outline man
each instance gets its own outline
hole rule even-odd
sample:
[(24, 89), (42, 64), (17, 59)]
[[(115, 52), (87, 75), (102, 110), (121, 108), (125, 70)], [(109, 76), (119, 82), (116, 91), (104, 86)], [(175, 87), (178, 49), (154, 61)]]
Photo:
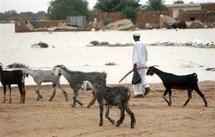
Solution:
[(148, 55), (147, 51), (146, 46), (143, 42), (140, 41), (140, 32), (136, 31), (133, 34), (133, 38), (135, 42), (134, 44), (132, 56), (133, 70), (134, 71), (138, 71), (142, 80), (141, 83), (134, 85), (133, 84), (135, 98), (142, 98), (143, 96), (142, 91), (145, 90), (144, 96), (145, 95), (147, 95), (150, 90), (149, 85), (146, 79), (145, 69), (136, 70), (140, 67), (146, 66), (146, 63), (148, 59)]

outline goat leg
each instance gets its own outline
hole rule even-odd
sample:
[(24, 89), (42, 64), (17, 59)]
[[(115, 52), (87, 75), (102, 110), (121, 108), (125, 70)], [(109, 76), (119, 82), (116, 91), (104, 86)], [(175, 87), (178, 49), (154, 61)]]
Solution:
[(4, 92), (4, 96), (3, 103), (7, 102), (6, 101), (6, 85), (3, 85)]
[(39, 90), (36, 90), (36, 92), (38, 96), (37, 97), (37, 101), (39, 101), (39, 100), (44, 98), (42, 96), (39, 92)]
[(80, 101), (76, 99), (76, 101), (79, 105), (83, 106), (83, 103)]
[(63, 90), (64, 98), (65, 96), (65, 101), (68, 101), (68, 97), (67, 93)]
[(106, 107), (106, 111), (105, 116), (109, 121), (110, 123), (114, 125), (115, 123), (115, 121), (109, 117), (109, 108), (111, 107), (107, 106)]
[[(87, 108), (90, 108), (95, 102), (98, 97), (99, 93), (97, 92), (94, 96), (93, 98), (88, 105)], [(94, 92), (93, 91), (93, 93), (94, 93)]]
[(72, 107), (75, 107), (76, 105), (76, 97), (73, 96), (73, 102)]
[(163, 99), (167, 102), (168, 106), (171, 106), (170, 102), (164, 97), (166, 96), (163, 96)]
[(24, 94), (23, 87), (22, 83), (20, 84), (18, 84), (19, 89), (20, 93), (20, 104), (24, 104)]
[(209, 106), (207, 104), (207, 102), (205, 98), (204, 95), (200, 90), (198, 87), (198, 85), (195, 89), (196, 92), (200, 95), (203, 100), (205, 104), (205, 107)]
[(9, 86), (10, 91), (9, 94), (9, 103), (13, 102), (12, 101), (11, 96), (11, 87)]
[(95, 103), (96, 99), (95, 96), (90, 102), (87, 107), (88, 108), (89, 108)]
[(25, 96), (26, 92), (24, 90), (23, 95), (23, 105), (25, 102)]
[(66, 92), (62, 87), (58, 81), (56, 85), (62, 90), (62, 91), (65, 98), (65, 101), (68, 101), (68, 96)]
[(188, 103), (192, 97), (192, 93), (191, 95), (192, 91), (191, 89), (188, 89), (188, 98), (184, 104), (183, 106), (185, 107)]
[(124, 115), (125, 109), (122, 107), (120, 107), (120, 112), (121, 110), (120, 117), (120, 118), (117, 122), (116, 127), (119, 127), (120, 125), (120, 123), (121, 125), (124, 119), (125, 113)]
[[(169, 102), (165, 97), (169, 91), (170, 92), (172, 90), (170, 89), (166, 89), (163, 95), (163, 99), (167, 102), (168, 106), (171, 106), (170, 100)], [(169, 93), (169, 94), (170, 94), (170, 93)]]
[(125, 102), (124, 107), (126, 111), (130, 116), (131, 122), (131, 126), (129, 127), (134, 128), (136, 121), (134, 115), (134, 114), (130, 109), (127, 102), (126, 104)]
[(9, 103), (13, 102), (12, 101), (11, 96), (11, 86), (10, 85), (8, 86), (10, 91), (9, 94)]
[(41, 83), (40, 83), (38, 84), (37, 85), (36, 92), (38, 96), (37, 98), (37, 102), (38, 101), (43, 98), (40, 93), (40, 91)]
[(99, 126), (103, 126), (103, 105), (99, 105), (100, 111), (100, 119)]
[(52, 100), (54, 97), (56, 93), (56, 91), (55, 86), (52, 94), (49, 100), (49, 101), (53, 101)]
[(25, 102), (25, 95), (26, 93), (25, 88), (25, 84), (23, 82), (22, 86), (23, 94), (23, 105)]
[(169, 94), (169, 102), (170, 106), (169, 104), (170, 107), (172, 103), (171, 98), (172, 91), (170, 89)]
[(76, 90), (74, 89), (73, 102), (72, 107), (75, 107), (76, 105), (76, 101), (79, 105), (83, 106), (83, 103), (80, 101), (76, 99), (78, 95), (78, 90)]

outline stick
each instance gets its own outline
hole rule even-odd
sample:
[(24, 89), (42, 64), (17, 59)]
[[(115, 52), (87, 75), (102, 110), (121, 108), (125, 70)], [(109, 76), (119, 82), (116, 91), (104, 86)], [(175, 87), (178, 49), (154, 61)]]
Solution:
[[(124, 79), (131, 73), (134, 71), (132, 70), (131, 70), (123, 77), (122, 77), (120, 81), (119, 82), (119, 83)], [(138, 68), (137, 69), (137, 70), (150, 68), (148, 67), (140, 67)]]

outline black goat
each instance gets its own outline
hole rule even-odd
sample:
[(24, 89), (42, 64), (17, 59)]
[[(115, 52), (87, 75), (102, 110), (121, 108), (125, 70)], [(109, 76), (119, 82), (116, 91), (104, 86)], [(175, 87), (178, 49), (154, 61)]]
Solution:
[(83, 82), (84, 81), (90, 81), (96, 86), (105, 86), (106, 84), (106, 80), (107, 74), (104, 72), (86, 72), (76, 71), (72, 71), (68, 69), (63, 65), (57, 65), (53, 67), (53, 72), (56, 76), (58, 75), (62, 75), (66, 78), (69, 83), (70, 86), (73, 90), (74, 95), (73, 96), (73, 102), (72, 107), (75, 107), (77, 102), (81, 106), (83, 105), (82, 102), (77, 99), (78, 94), (78, 90), (82, 88)]
[[(100, 112), (100, 119), (99, 126), (102, 126), (103, 124), (103, 110), (105, 105), (106, 107), (105, 117), (111, 122), (109, 123), (115, 124), (115, 121), (109, 117), (109, 108), (111, 108), (111, 106), (118, 106), (121, 112), (120, 119), (117, 121), (116, 126), (118, 127), (123, 123), (125, 115), (125, 111), (129, 114), (131, 119), (131, 123), (130, 127), (133, 129), (136, 121), (134, 115), (134, 113), (130, 110), (129, 106), (130, 92), (129, 88), (123, 86), (111, 87), (97, 87), (93, 85), (88, 81), (85, 81), (84, 84), (87, 84), (93, 91), (95, 95), (94, 96), (92, 100), (87, 107), (89, 107), (88, 108), (94, 104), (96, 100), (99, 104)], [(85, 85), (84, 87), (86, 87)]]
[(2, 66), (0, 64), (0, 79), (3, 86), (4, 94), (4, 98), (3, 103), (7, 102), (6, 101), (6, 86), (8, 86), (10, 90), (9, 97), (9, 102), (10, 104), (12, 100), (11, 97), (11, 85), (13, 84), (17, 84), (20, 92), (21, 97), (20, 98), (20, 103), (25, 103), (25, 83), (24, 85), (25, 74), (23, 74), (22, 70), (16, 70), (8, 71), (4, 71)]
[[(148, 75), (152, 76), (154, 73), (158, 75), (162, 81), (164, 86), (166, 89), (163, 95), (163, 97), (170, 107), (172, 103), (171, 101), (171, 97), (172, 91), (171, 89), (182, 89), (180, 90), (187, 89), (188, 91), (188, 98), (186, 102), (185, 101), (184, 106), (186, 106), (192, 97), (192, 91), (194, 90), (200, 95), (203, 100), (205, 104), (205, 107), (207, 107), (207, 102), (205, 98), (203, 93), (200, 90), (198, 86), (198, 83), (197, 74), (195, 73), (187, 75), (184, 75), (180, 76), (169, 73), (164, 72), (158, 69), (153, 66), (149, 67), (146, 73)], [(169, 93), (169, 101), (164, 97)]]

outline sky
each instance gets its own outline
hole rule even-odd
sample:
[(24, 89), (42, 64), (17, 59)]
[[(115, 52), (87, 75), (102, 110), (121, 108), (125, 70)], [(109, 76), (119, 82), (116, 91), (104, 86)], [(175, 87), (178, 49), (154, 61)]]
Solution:
[[(15, 10), (19, 13), (21, 12), (25, 12), (32, 11), (33, 13), (37, 13), (39, 11), (43, 11), (47, 12), (48, 6), (49, 8), (49, 2), (52, 0), (0, 0), (0, 12), (4, 12), (10, 10)], [(186, 3), (192, 2), (197, 3), (215, 2), (215, 0), (182, 0)], [(89, 4), (89, 8), (92, 9), (95, 4), (97, 0), (87, 0)], [(165, 0), (165, 4), (171, 4), (175, 1), (173, 0)], [(146, 1), (149, 1), (147, 0), (140, 0), (140, 4), (145, 4)]]

